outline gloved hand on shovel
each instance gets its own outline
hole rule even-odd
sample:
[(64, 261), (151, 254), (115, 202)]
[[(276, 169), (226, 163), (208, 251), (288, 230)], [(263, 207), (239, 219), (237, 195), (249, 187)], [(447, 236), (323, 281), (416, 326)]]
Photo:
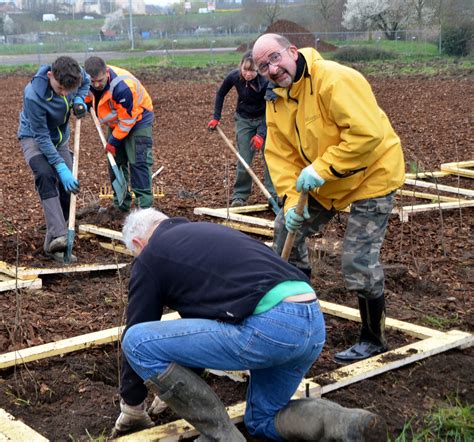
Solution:
[(81, 97), (75, 97), (73, 103), (73, 111), (75, 115), (78, 119), (82, 118), (86, 115), (87, 109), (86, 105), (84, 101)]
[(302, 227), (304, 221), (310, 218), (308, 207), (306, 204), (303, 211), (303, 215), (301, 216), (296, 213), (296, 206), (289, 208), (285, 215), (285, 226), (288, 232), (295, 233), (298, 229)]
[(134, 406), (126, 404), (121, 398), (120, 403), (121, 413), (117, 419), (112, 433), (112, 437), (116, 437), (126, 432), (145, 429), (153, 427), (155, 425), (149, 416), (145, 409), (145, 402)]
[(208, 124), (208, 130), (215, 130), (218, 124), (219, 124), (219, 120), (215, 119), (212, 119)]
[(321, 178), (311, 164), (302, 170), (296, 182), (296, 191), (301, 192), (302, 190), (309, 191), (321, 186), (326, 182), (322, 177)]
[(107, 152), (111, 153), (115, 158), (116, 152), (116, 147), (113, 145), (109, 143), (107, 143), (105, 148)]
[(79, 192), (80, 184), (78, 180), (74, 178), (73, 174), (65, 163), (62, 162), (55, 165), (56, 170), (62, 183), (64, 187), (67, 192), (77, 193)]

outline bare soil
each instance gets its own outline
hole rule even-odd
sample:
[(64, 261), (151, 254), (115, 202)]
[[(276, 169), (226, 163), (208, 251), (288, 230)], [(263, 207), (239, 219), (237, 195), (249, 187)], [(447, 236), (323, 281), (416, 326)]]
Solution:
[[(165, 193), (154, 205), (172, 216), (186, 216), (193, 220), (212, 219), (193, 215), (194, 207), (226, 207), (232, 189), (236, 161), (217, 133), (209, 133), (205, 127), (212, 114), (215, 91), (228, 68), (189, 71), (167, 70), (137, 72), (153, 98), (156, 112), (154, 135), (155, 170), (164, 165), (164, 170), (154, 181)], [(386, 289), (389, 317), (443, 330), (456, 329), (473, 332), (473, 209), (415, 214), (403, 225), (395, 216), (390, 221), (382, 256), (386, 271)], [(119, 351), (117, 345), (107, 345), (0, 371), (0, 406), (51, 440), (87, 440), (108, 435), (118, 414), (118, 371)], [(0, 352), (7, 352), (116, 326), (123, 324), (129, 274), (128, 267), (118, 273), (114, 271), (48, 276), (43, 277), (43, 289), (35, 291), (2, 292), (0, 298)], [(369, 78), (381, 107), (386, 111), (403, 142), (407, 170), (435, 170), (444, 162), (472, 160), (474, 80), (472, 76)], [(474, 368), (474, 351), (469, 349), (451, 351), (333, 392), (326, 397), (346, 406), (367, 408), (385, 417), (392, 439), (399, 435), (406, 421), (412, 418), (415, 429), (432, 408), (455, 397), (466, 403), (473, 404), (472, 375)], [(44, 220), (30, 170), (24, 162), (16, 134), (23, 89), (30, 78), (23, 75), (0, 78), (3, 102), (8, 104), (0, 116), (0, 149), (2, 160), (0, 179), (0, 239), (2, 260), (22, 266), (52, 266), (43, 255)], [(99, 199), (100, 186), (108, 183), (105, 157), (91, 119), (87, 117), (82, 125), (79, 177), (82, 184), (77, 207), (83, 216), (77, 223), (97, 223), (97, 218), (92, 209), (110, 204), (110, 200)], [(315, 250), (312, 255), (314, 273), (312, 283), (321, 299), (354, 307), (357, 301), (345, 292), (340, 272), (340, 259), (336, 253)], [(331, 357), (357, 340), (358, 324), (327, 316), (328, 341), (323, 353), (310, 372), (317, 382), (325, 383), (324, 373), (337, 368)], [(131, 262), (127, 256), (114, 254), (89, 239), (76, 237), (74, 252), (81, 263)], [(245, 385), (210, 375), (209, 380), (227, 406), (244, 399)], [(324, 238), (334, 241), (342, 239), (346, 216), (342, 214), (332, 221), (324, 233)], [(235, 98), (227, 97), (222, 123), (223, 131), (233, 140), (233, 113)], [(393, 349), (414, 340), (399, 332), (388, 330), (388, 340)], [(473, 189), (472, 179), (447, 177), (438, 182)], [(250, 203), (263, 203), (264, 198), (255, 187)], [(115, 220), (101, 226), (120, 230), (120, 222)], [(157, 424), (177, 418), (167, 411)], [(257, 158), (253, 167), (261, 177), (262, 160)], [(404, 196), (397, 204), (413, 200)]]

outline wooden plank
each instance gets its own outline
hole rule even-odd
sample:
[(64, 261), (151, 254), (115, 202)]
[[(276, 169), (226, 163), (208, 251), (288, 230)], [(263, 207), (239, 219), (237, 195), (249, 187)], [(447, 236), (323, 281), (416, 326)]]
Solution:
[(387, 372), (432, 356), (461, 346), (465, 347), (474, 345), (474, 337), (472, 334), (457, 330), (452, 330), (439, 336), (425, 339), (365, 360), (342, 367), (329, 373), (327, 377), (335, 382), (321, 387), (321, 393), (326, 394), (330, 392), (362, 380)]
[(419, 187), (435, 189), (446, 192), (469, 196), (470, 197), (474, 197), (474, 190), (472, 190), (450, 186), (418, 180), (410, 179), (405, 179), (405, 184), (411, 185)]
[[(391, 318), (386, 318), (386, 327), (393, 328), (399, 330), (411, 336), (422, 339), (440, 336), (444, 336), (444, 332), (425, 327)], [(320, 306), (323, 313), (350, 320), (360, 322), (360, 315), (359, 310), (345, 306), (325, 301), (319, 300)]]
[(98, 236), (101, 236), (119, 241), (122, 241), (123, 239), (122, 233), (111, 229), (103, 228), (90, 224), (81, 224), (78, 228), (79, 232), (84, 233), (91, 233)]
[(474, 160), (470, 160), (468, 161), (454, 162), (441, 164), (440, 169), (445, 172), (449, 172), (449, 173), (470, 178), (474, 178), (474, 170), (467, 169), (474, 167)]
[(0, 441), (25, 442), (48, 442), (48, 439), (43, 436), (4, 410), (0, 408)]
[[(163, 425), (124, 436), (113, 440), (116, 442), (150, 442), (152, 441), (169, 442), (181, 440), (199, 435), (199, 432), (193, 428), (190, 424), (183, 419), (181, 419)], [(245, 410), (245, 402), (242, 402), (226, 408), (228, 414), (232, 422), (236, 424), (243, 421), (243, 417)]]
[(94, 271), (113, 270), (122, 268), (129, 264), (125, 263), (103, 264), (85, 264), (67, 265), (59, 267), (45, 268), (23, 267), (16, 267), (5, 262), (1, 261), (0, 264), (0, 272), (12, 277), (24, 280), (33, 280), (42, 275), (53, 274), (73, 273)]
[(427, 199), (437, 201), (459, 201), (460, 199), (461, 198), (455, 197), (445, 196), (428, 193), (420, 192), (413, 190), (402, 189), (398, 189), (397, 192), (398, 195), (407, 196), (416, 198)]
[(0, 292), (19, 289), (26, 289), (30, 290), (37, 289), (42, 289), (42, 280), (38, 278), (31, 279), (23, 280), (19, 279), (15, 280), (15, 279), (7, 281), (0, 281)]
[(409, 216), (415, 213), (430, 211), (443, 210), (450, 210), (470, 207), (474, 207), (474, 199), (470, 200), (459, 200), (451, 202), (443, 202), (427, 204), (411, 205), (393, 208), (392, 213), (397, 214), (402, 222), (406, 222), (409, 220)]
[(250, 226), (246, 224), (230, 221), (223, 221), (219, 224), (222, 224), (228, 227), (244, 232), (251, 233), (264, 236), (273, 237), (273, 230), (267, 228)]
[[(234, 213), (242, 214), (243, 213), (250, 213), (254, 212), (271, 210), (270, 206), (267, 204), (254, 204), (256, 205), (251, 205), (236, 207), (229, 207), (229, 212)], [(220, 210), (227, 211), (227, 208), (220, 208), (216, 210)]]
[[(54, 356), (61, 355), (75, 351), (89, 348), (93, 346), (106, 344), (116, 342), (120, 337), (124, 327), (122, 326), (108, 329), (53, 342), (6, 353), (0, 355), (0, 369), (14, 366), (18, 364), (30, 362)], [(179, 319), (180, 315), (176, 312), (162, 316), (162, 321), (166, 320)]]
[[(330, 384), (322, 386), (309, 379), (304, 379), (300, 384), (293, 398), (306, 397), (307, 393), (312, 397), (320, 397), (321, 394), (325, 394), (351, 384), (426, 358), (454, 348), (474, 344), (474, 338), (471, 334), (455, 330), (435, 337), (429, 338), (360, 362), (348, 365), (328, 373), (327, 378), (337, 380)], [(121, 442), (147, 442), (157, 440), (175, 441), (194, 436), (198, 434), (187, 422), (181, 419), (170, 423), (116, 439)], [(245, 401), (227, 408), (228, 413), (234, 423), (242, 422), (245, 409)], [(390, 358), (397, 358), (391, 361)]]
[(450, 173), (449, 172), (439, 171), (427, 171), (429, 172), (408, 173), (405, 174), (405, 178), (408, 179), (414, 179), (433, 178), (437, 178), (444, 177), (450, 175)]
[(214, 216), (220, 218), (228, 219), (232, 221), (242, 222), (247, 223), (251, 225), (256, 225), (265, 227), (273, 229), (274, 221), (264, 219), (250, 216), (233, 213), (229, 212), (228, 214), (226, 209), (214, 209), (203, 207), (199, 207), (194, 209), (194, 214), (199, 215), (205, 215)]
[(115, 263), (113, 264), (90, 264), (72, 265), (68, 265), (63, 267), (51, 268), (28, 268), (22, 269), (19, 273), (19, 277), (22, 279), (29, 279), (43, 275), (54, 274), (76, 273), (96, 271), (118, 270), (129, 264), (127, 263)]
[(124, 254), (129, 256), (133, 256), (133, 253), (124, 246), (119, 244), (111, 243), (99, 242), (100, 246), (108, 250), (119, 253)]

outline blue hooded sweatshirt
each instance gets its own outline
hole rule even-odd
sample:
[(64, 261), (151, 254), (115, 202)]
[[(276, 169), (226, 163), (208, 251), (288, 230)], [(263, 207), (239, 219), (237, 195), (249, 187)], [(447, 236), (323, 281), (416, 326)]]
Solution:
[(20, 121), (17, 135), (19, 139), (31, 137), (36, 140), (41, 151), (46, 157), (50, 165), (54, 166), (64, 161), (57, 151), (56, 147), (64, 143), (69, 139), (70, 133), (68, 121), (73, 104), (74, 98), (79, 97), (85, 99), (89, 91), (90, 79), (89, 75), (81, 68), (82, 82), (78, 89), (64, 97), (56, 94), (51, 87), (47, 74), (51, 69), (51, 65), (42, 65), (30, 82), (24, 89), (23, 108), (20, 114)]

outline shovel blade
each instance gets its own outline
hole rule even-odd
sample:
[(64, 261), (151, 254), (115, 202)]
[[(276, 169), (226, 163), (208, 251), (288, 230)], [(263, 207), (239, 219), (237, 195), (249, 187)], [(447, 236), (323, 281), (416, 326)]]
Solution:
[(117, 197), (118, 204), (120, 207), (123, 203), (127, 194), (128, 187), (124, 177), (123, 172), (117, 165), (112, 165), (112, 170), (116, 178), (112, 182), (112, 186)]
[(75, 234), (75, 230), (74, 229), (70, 229), (68, 230), (67, 239), (67, 247), (64, 256), (64, 263), (66, 263), (67, 264), (71, 262), (72, 251), (73, 247)]

